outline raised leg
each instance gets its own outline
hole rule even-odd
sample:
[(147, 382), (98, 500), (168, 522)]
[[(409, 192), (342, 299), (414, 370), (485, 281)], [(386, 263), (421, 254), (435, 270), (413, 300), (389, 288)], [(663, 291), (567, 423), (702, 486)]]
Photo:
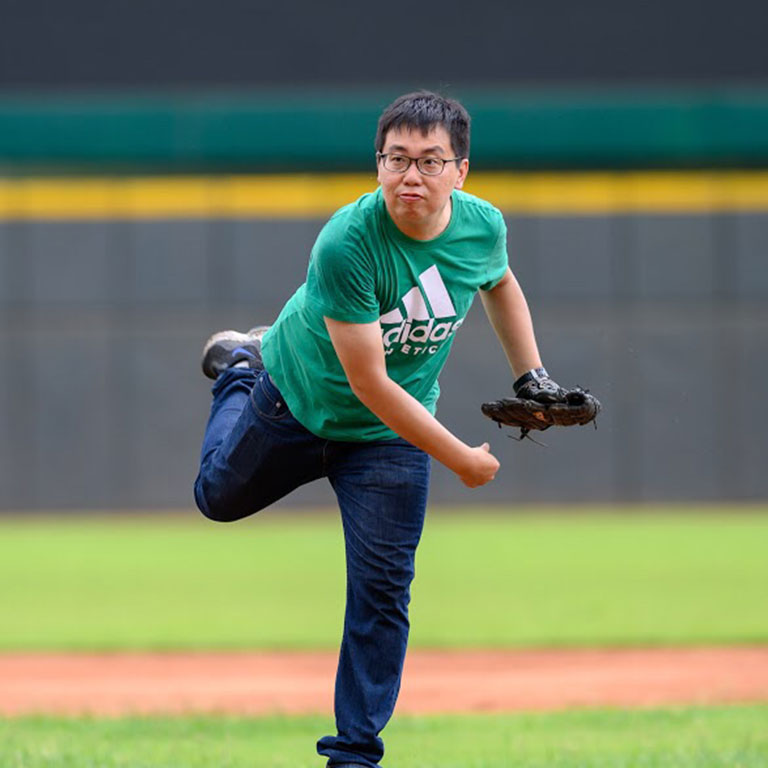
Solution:
[(323, 441), (311, 433), (295, 420), (265, 370), (258, 372), (248, 368), (229, 368), (219, 376), (213, 388), (213, 402), (203, 443), (200, 470), (195, 483), (195, 499), (200, 510), (211, 519), (223, 522), (235, 521), (263, 509), (299, 486), (323, 476)]

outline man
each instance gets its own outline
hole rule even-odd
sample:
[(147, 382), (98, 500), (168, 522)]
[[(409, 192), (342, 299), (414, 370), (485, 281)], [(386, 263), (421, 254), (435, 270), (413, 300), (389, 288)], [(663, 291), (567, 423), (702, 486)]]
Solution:
[(430, 456), (447, 466), (470, 488), (491, 482), (500, 466), (486, 444), (470, 447), (447, 429), (433, 416), (439, 391), (437, 377), (477, 291), (517, 379), (530, 397), (557, 398), (561, 391), (542, 368), (526, 300), (507, 263), (506, 230), (502, 214), (489, 203), (461, 192), (469, 167), (469, 116), (459, 103), (425, 91), (399, 97), (380, 117), (375, 145), (380, 188), (335, 213), (318, 236), (311, 255), (306, 281), (286, 304), (273, 326), (244, 333), (226, 331), (212, 336), (204, 349), (203, 370), (216, 380), (195, 494), (199, 509), (212, 520), (231, 521), (253, 514), (306, 482), (326, 476), (336, 492), (343, 520), (347, 565), (346, 613), (335, 690), (336, 735), (320, 739), (317, 751), (328, 758), (328, 766), (378, 766), (384, 747), (379, 735), (394, 710), (407, 642), (409, 590), (426, 507)]

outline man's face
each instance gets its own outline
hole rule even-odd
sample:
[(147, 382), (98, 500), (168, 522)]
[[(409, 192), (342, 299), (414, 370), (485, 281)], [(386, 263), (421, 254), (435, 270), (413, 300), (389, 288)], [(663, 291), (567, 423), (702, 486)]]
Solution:
[[(384, 162), (381, 158), (378, 162), (378, 180), (381, 185), (388, 211), (394, 220), (416, 225), (420, 222), (438, 218), (445, 209), (453, 190), (462, 188), (468, 170), (468, 160), (446, 163), (441, 174), (436, 176), (423, 175), (413, 161), (404, 173), (388, 171), (384, 166)], [(394, 129), (387, 132), (382, 153), (391, 153), (405, 155), (411, 158), (431, 157), (446, 159), (455, 157), (449, 134), (443, 126), (436, 126), (425, 137), (420, 130)]]

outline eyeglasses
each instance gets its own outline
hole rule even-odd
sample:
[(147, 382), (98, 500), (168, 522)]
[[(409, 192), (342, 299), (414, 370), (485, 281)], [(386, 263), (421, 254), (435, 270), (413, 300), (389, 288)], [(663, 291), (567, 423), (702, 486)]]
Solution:
[(431, 176), (435, 176), (440, 175), (443, 171), (446, 163), (463, 160), (459, 157), (444, 159), (439, 157), (425, 156), (427, 157), (412, 158), (405, 155), (394, 153), (386, 153), (376, 152), (377, 160), (381, 159), (386, 170), (396, 173), (405, 173), (410, 167), (412, 162), (415, 162), (418, 170), (422, 175)]

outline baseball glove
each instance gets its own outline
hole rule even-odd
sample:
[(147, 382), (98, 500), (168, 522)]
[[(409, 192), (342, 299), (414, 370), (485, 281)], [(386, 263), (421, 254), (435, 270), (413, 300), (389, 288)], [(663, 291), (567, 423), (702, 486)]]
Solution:
[(570, 390), (565, 390), (551, 380), (543, 369), (539, 369), (544, 376), (527, 374), (515, 383), (514, 387), (517, 397), (507, 398), (482, 404), (481, 409), (486, 416), (497, 422), (500, 428), (503, 425), (520, 428), (520, 440), (529, 436), (529, 431), (536, 430), (543, 431), (552, 426), (563, 426), (584, 425), (594, 421), (601, 409), (601, 403), (586, 390), (578, 387)]

